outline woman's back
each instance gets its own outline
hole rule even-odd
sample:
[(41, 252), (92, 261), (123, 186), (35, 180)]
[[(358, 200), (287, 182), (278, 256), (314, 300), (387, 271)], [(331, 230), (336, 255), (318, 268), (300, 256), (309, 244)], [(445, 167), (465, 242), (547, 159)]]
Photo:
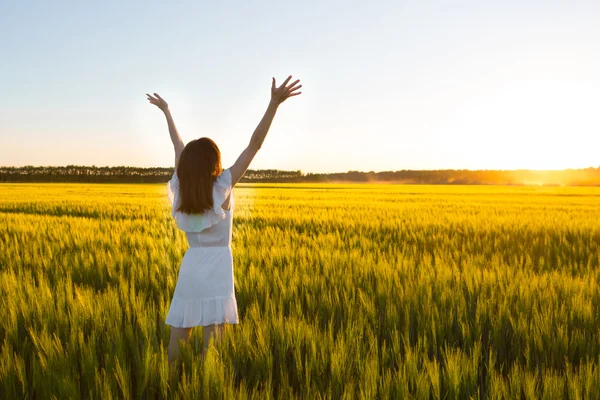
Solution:
[[(228, 246), (231, 241), (232, 216), (235, 203), (231, 182), (231, 172), (229, 167), (219, 175), (213, 184), (213, 208), (201, 214), (188, 214), (177, 210), (181, 201), (179, 181), (176, 170), (168, 184), (168, 196), (172, 206), (172, 215), (175, 219), (178, 227), (186, 233), (190, 247)], [(229, 206), (228, 211), (222, 208), (227, 202)]]

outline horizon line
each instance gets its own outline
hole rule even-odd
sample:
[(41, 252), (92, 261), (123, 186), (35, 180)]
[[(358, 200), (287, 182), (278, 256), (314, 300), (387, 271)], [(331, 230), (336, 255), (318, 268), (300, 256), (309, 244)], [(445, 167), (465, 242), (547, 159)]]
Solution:
[[(382, 173), (389, 172), (412, 171), (521, 171), (544, 172), (571, 171), (594, 169), (600, 169), (600, 165), (597, 167), (591, 166), (583, 168), (544, 169), (531, 169), (527, 168), (509, 169), (470, 169), (466, 168), (424, 169), (408, 169), (386, 170), (375, 171), (373, 170), (368, 171), (356, 170), (339, 171), (333, 172), (315, 172), (305, 171), (301, 169), (288, 169), (266, 168), (255, 169), (249, 168), (247, 170), (256, 171), (264, 171), (269, 170), (294, 172), (299, 171), (303, 174), (341, 174), (353, 172), (364, 173)], [(28, 167), (39, 168), (45, 168), (43, 167), (54, 168), (81, 167), (106, 168), (122, 168), (161, 169), (174, 169), (173, 166), (164, 167), (160, 166), (148, 167), (120, 165), (108, 166), (86, 165), (69, 164), (65, 165), (36, 165), (28, 164), (20, 166), (0, 165), (0, 169), (5, 168), (24, 168)]]

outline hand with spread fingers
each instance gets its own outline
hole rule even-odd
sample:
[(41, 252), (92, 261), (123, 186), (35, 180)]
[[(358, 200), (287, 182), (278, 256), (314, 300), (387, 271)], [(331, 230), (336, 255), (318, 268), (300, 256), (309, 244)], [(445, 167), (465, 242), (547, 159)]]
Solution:
[(290, 75), (283, 83), (280, 87), (276, 87), (276, 82), (274, 77), (272, 78), (271, 97), (271, 102), (272, 102), (278, 105), (285, 101), (287, 98), (298, 95), (302, 93), (297, 91), (303, 86), (297, 84), (301, 81), (299, 79), (288, 85), (286, 84), (291, 80), (292, 76)]
[(164, 111), (168, 110), (168, 105), (166, 101), (159, 95), (156, 93), (154, 93), (154, 97), (146, 92), (148, 99), (151, 104), (155, 105), (164, 112)]

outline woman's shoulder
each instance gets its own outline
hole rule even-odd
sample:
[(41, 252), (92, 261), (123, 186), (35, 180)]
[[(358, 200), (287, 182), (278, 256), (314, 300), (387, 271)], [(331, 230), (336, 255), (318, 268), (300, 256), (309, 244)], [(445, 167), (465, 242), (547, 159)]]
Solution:
[(223, 170), (216, 180), (217, 185), (223, 186), (223, 187), (227, 188), (227, 187), (231, 188), (231, 173), (230, 168), (226, 168), (228, 169)]
[(219, 175), (215, 181), (213, 188), (213, 200), (215, 211), (220, 214), (223, 209), (221, 207), (226, 201), (232, 192), (231, 187), (231, 173), (229, 169), (226, 169)]

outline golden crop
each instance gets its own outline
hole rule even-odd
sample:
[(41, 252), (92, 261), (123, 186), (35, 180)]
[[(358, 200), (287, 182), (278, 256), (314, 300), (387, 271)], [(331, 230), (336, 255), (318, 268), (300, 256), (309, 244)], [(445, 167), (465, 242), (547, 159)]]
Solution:
[(202, 329), (195, 329), (190, 345), (183, 349), (184, 375), (179, 381), (169, 377), (166, 347), (170, 332), (164, 321), (187, 242), (171, 218), (165, 185), (1, 184), (0, 191), (0, 392), (3, 398), (253, 398), (396, 398), (596, 398), (600, 392), (600, 268), (600, 188), (390, 185), (261, 184), (236, 186), (237, 207), (234, 213), (233, 252), (240, 325), (227, 328), (223, 344), (201, 363)]

